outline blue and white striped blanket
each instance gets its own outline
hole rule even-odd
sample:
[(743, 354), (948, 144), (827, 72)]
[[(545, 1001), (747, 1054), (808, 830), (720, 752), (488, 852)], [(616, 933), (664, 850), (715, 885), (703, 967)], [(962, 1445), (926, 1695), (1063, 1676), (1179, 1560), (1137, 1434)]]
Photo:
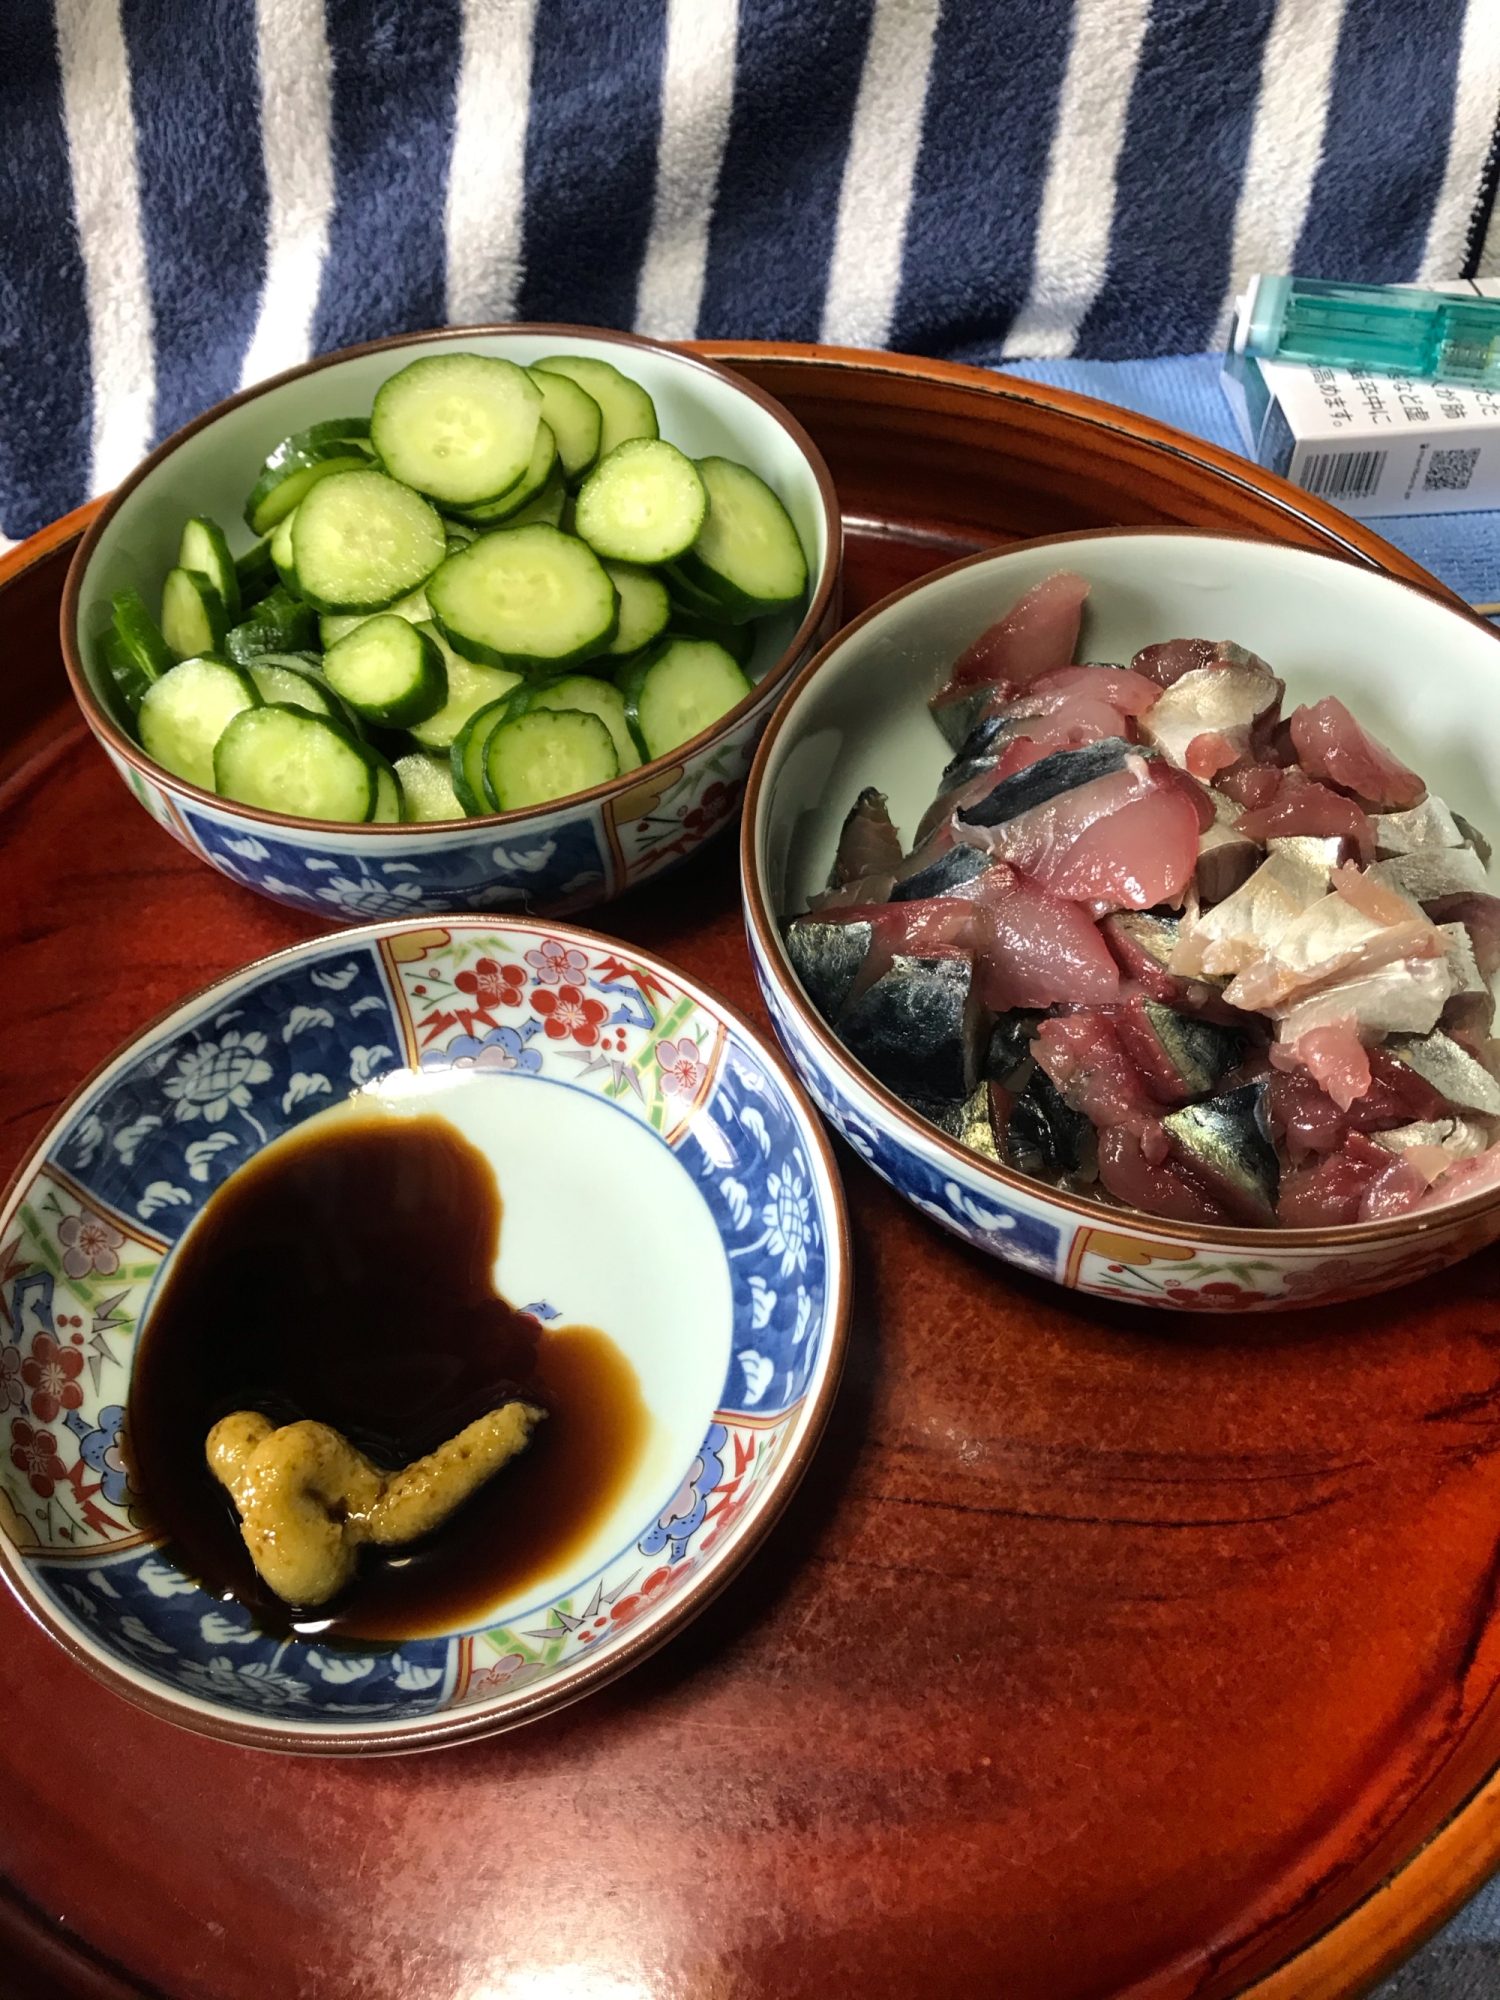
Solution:
[(1500, 67), (1499, 0), (587, 0), (4, 0), (0, 7), (0, 531), (15, 539), (117, 481), (154, 442), (216, 399), (321, 350), (433, 323), (530, 318), (624, 326), (667, 337), (746, 336), (884, 346), (985, 362), (1028, 356), (1122, 356), (1201, 351), (1221, 337), (1232, 291), (1255, 268), (1389, 281), (1500, 269), (1500, 231), (1488, 231)]

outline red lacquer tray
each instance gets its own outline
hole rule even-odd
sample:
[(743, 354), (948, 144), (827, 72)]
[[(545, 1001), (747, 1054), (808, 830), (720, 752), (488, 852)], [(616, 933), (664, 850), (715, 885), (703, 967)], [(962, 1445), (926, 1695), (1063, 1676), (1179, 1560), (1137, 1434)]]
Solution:
[[(136, 1712), (82, 1674), (6, 1599), (0, 1614), (0, 1990), (12, 1996), (164, 1996), (188, 2000), (798, 2000), (857, 1994), (864, 2000), (1188, 2000), (1307, 2000), (1359, 1991), (1415, 1945), (1500, 1860), (1499, 1359), (1496, 1252), (1415, 1290), (1316, 1316), (1211, 1320), (1146, 1314), (1033, 1283), (933, 1230), (845, 1151), (859, 1290), (848, 1375), (817, 1463), (763, 1552), (689, 1631), (615, 1687), (521, 1733), (427, 1757), (342, 1763), (272, 1758), (188, 1736)], [(178, 994), (315, 928), (201, 867), (136, 810), (71, 710), (54, 637), (58, 599), (80, 514), (0, 564), (0, 940), (0, 1177), (85, 1072)], [(709, 346), (788, 403), (828, 456), (847, 516), (849, 611), (972, 547), (1075, 527), (1172, 522), (1278, 535), (1421, 578), (1373, 534), (1224, 453), (1083, 399), (957, 367), (821, 349)], [(763, 1022), (742, 940), (733, 843), (724, 839), (680, 873), (599, 914), (603, 927), (670, 957)]]

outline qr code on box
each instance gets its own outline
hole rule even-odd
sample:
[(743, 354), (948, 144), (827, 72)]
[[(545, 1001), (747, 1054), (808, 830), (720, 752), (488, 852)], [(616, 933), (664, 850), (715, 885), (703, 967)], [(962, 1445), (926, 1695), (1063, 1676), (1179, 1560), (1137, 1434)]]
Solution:
[(1435, 450), (1429, 459), (1422, 489), (1427, 492), (1448, 491), (1464, 491), (1469, 487), (1480, 452), (1480, 447)]

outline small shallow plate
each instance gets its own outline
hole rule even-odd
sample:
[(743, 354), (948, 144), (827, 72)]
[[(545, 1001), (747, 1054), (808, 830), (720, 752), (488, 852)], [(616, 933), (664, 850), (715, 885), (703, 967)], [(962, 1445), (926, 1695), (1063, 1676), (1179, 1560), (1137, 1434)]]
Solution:
[[(418, 1749), (511, 1726), (579, 1697), (651, 1652), (723, 1585), (761, 1539), (813, 1452), (837, 1386), (847, 1325), (849, 1278), (843, 1195), (817, 1121), (775, 1054), (728, 1008), (652, 957), (570, 928), (452, 917), (439, 926), (380, 925), (319, 940), (267, 958), (192, 997), (139, 1035), (76, 1094), (26, 1161), (0, 1210), (8, 1323), (0, 1329), (0, 1404), (7, 1416), (0, 1484), (0, 1569), (34, 1615), (91, 1671), (156, 1714), (214, 1736), (298, 1752)], [(210, 1596), (155, 1543), (130, 1487), (124, 1430), (137, 1337), (178, 1242), (233, 1170), (310, 1117), (359, 1091), (447, 1116), (491, 1161), (506, 1210), (495, 1283), (509, 1300), (607, 1329), (634, 1365), (653, 1421), (652, 1439), (620, 1497), (565, 1567), (462, 1631), (338, 1650), (261, 1634), (243, 1607)]]
[(1305, 1307), (1382, 1290), (1439, 1270), (1500, 1237), (1500, 1189), (1387, 1221), (1326, 1228), (1259, 1229), (1179, 1223), (1065, 1192), (979, 1157), (916, 1114), (849, 1054), (807, 997), (786, 956), (780, 926), (825, 885), (844, 816), (866, 784), (888, 793), (892, 820), (910, 833), (931, 800), (951, 751), (926, 706), (965, 647), (1047, 574), (1069, 569), (1090, 581), (1077, 657), (1127, 663), (1142, 645), (1182, 635), (1235, 639), (1263, 657), (1287, 683), (1287, 706), (1336, 695), (1462, 815), (1500, 834), (1500, 635), (1479, 618), (1417, 586), (1308, 549), (1186, 530), (1106, 530), (1044, 539), (958, 562), (892, 594), (849, 624), (801, 673), (763, 738), (748, 788), (741, 848), (750, 951), (767, 1006), (798, 1076), (841, 1135), (919, 1209), (978, 1249), (1070, 1287), (1143, 1305), (1218, 1312)]

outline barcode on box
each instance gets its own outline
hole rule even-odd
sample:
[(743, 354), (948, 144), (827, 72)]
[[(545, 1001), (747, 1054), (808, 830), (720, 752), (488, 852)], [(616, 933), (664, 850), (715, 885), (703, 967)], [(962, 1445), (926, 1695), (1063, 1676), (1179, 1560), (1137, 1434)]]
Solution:
[(1468, 489), (1480, 454), (1479, 447), (1434, 450), (1429, 460), (1422, 489), (1429, 492), (1442, 491), (1464, 491)]
[[(1317, 497), (1362, 499), (1371, 496), (1378, 488), (1388, 455), (1385, 450), (1352, 453), (1331, 453), (1312, 456), (1306, 462), (1300, 482), (1305, 490)], [(1462, 454), (1435, 454), (1438, 457)]]

